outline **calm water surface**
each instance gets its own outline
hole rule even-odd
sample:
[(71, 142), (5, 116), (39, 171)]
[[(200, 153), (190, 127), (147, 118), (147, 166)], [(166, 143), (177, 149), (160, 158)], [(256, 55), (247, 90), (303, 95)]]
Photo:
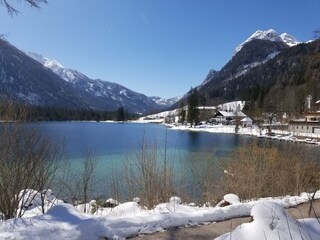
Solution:
[(246, 137), (230, 134), (215, 134), (202, 132), (180, 131), (172, 130), (162, 125), (152, 124), (130, 123), (79, 122), (43, 122), (41, 123), (31, 123), (31, 125), (35, 125), (46, 135), (50, 136), (53, 140), (58, 142), (63, 140), (66, 141), (66, 149), (70, 158), (78, 158), (82, 156), (82, 151), (83, 147), (88, 147), (96, 152), (96, 156), (119, 155), (126, 154), (138, 148), (140, 143), (143, 141), (150, 143), (156, 143), (158, 147), (162, 148), (166, 145), (168, 149), (177, 150), (183, 150), (191, 152), (197, 151), (201, 151), (212, 148), (216, 148), (221, 151), (224, 151), (239, 145), (240, 142)]
[[(249, 138), (249, 137), (232, 134), (215, 134), (202, 132), (180, 131), (172, 130), (162, 125), (152, 124), (130, 123), (78, 122), (42, 122), (40, 123), (30, 123), (31, 126), (35, 126), (39, 128), (41, 132), (50, 137), (56, 142), (66, 142), (66, 157), (71, 161), (74, 171), (81, 166), (82, 152), (84, 148), (88, 148), (92, 150), (97, 161), (96, 176), (98, 176), (102, 182), (107, 181), (109, 176), (123, 167), (123, 161), (126, 159), (134, 158), (134, 153), (139, 151), (139, 146), (143, 141), (149, 145), (156, 145), (158, 150), (163, 152), (166, 145), (167, 153), (173, 164), (176, 169), (183, 164), (194, 160), (190, 156), (198, 153), (210, 151), (211, 152), (215, 151), (213, 158), (225, 155), (242, 142)], [(98, 191), (106, 191), (101, 189)]]

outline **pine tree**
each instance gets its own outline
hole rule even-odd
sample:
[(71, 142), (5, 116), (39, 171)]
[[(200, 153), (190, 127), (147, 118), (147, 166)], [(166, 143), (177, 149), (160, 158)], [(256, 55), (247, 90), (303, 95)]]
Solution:
[(122, 106), (118, 108), (117, 113), (117, 121), (125, 121), (125, 112), (123, 107)]
[(185, 122), (186, 118), (186, 110), (185, 110), (183, 105), (181, 102), (179, 113), (179, 122), (183, 124)]
[(196, 87), (195, 89), (191, 89), (190, 92), (188, 99), (188, 104), (187, 121), (191, 124), (191, 128), (193, 125), (197, 125), (199, 120), (198, 118), (199, 116), (199, 111), (197, 107), (198, 107), (199, 103), (199, 98), (198, 93)]

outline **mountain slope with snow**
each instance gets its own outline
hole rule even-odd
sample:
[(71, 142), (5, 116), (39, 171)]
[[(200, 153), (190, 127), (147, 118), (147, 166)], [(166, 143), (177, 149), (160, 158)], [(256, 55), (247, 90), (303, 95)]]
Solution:
[(301, 115), (305, 108), (304, 104), (306, 96), (311, 95), (314, 100), (318, 99), (320, 88), (319, 81), (320, 67), (320, 52), (318, 51), (320, 44), (320, 40), (308, 43), (304, 43), (291, 47), (282, 42), (256, 39), (244, 45), (242, 49), (216, 74), (212, 78), (206, 79), (205, 83), (198, 90), (200, 97), (205, 98), (207, 105), (222, 102), (240, 100), (247, 101), (248, 105), (246, 110), (254, 112), (259, 111), (286, 112), (289, 115)]
[(89, 95), (83, 92), (75, 91), (75, 89), (57, 75), (29, 57), (6, 41), (0, 39), (0, 91), (1, 99), (5, 99), (31, 105), (62, 107), (76, 109), (85, 108), (90, 108), (91, 104)]
[(168, 107), (172, 105), (181, 99), (181, 97), (177, 97), (166, 99), (159, 97), (150, 97), (153, 101), (159, 105), (166, 107)]
[[(218, 71), (210, 70), (206, 78), (197, 88), (201, 101), (208, 105), (216, 105), (222, 102), (228, 102), (240, 100), (248, 102), (246, 111), (259, 108), (259, 111), (287, 111), (288, 114), (295, 114), (304, 109), (304, 103), (306, 95), (312, 95), (313, 99), (317, 99), (320, 91), (318, 77), (320, 73), (319, 62), (319, 40), (306, 43), (301, 43), (292, 36), (286, 33), (279, 35), (273, 30), (266, 31), (257, 31), (239, 46), (229, 62)], [(179, 108), (181, 104), (187, 105), (188, 92), (182, 99), (169, 109)]]
[(163, 110), (173, 104), (179, 98), (165, 99), (158, 97), (148, 97), (143, 94), (135, 92), (116, 83), (96, 79), (92, 79), (77, 70), (66, 68), (56, 60), (52, 60), (35, 53), (27, 52), (29, 56), (51, 70), (63, 79), (68, 82), (75, 88), (79, 90), (84, 91), (90, 94), (95, 98), (104, 102), (105, 108), (112, 110), (116, 110), (118, 107), (123, 106), (131, 112), (144, 114), (145, 113)]

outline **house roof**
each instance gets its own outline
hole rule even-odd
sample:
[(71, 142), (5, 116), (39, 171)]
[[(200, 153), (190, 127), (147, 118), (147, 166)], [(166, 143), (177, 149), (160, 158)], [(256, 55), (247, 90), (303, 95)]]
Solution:
[(253, 121), (250, 117), (246, 117), (242, 119), (241, 122), (252, 122)]
[(306, 113), (305, 116), (320, 116), (320, 112), (312, 112), (310, 113)]
[(219, 113), (225, 117), (246, 117), (246, 116), (243, 112), (239, 111), (241, 112), (231, 112), (223, 111), (219, 111)]
[(297, 121), (291, 121), (290, 120), (289, 125), (304, 125), (315, 126), (319, 127), (320, 125), (320, 121), (299, 121), (295, 120)]

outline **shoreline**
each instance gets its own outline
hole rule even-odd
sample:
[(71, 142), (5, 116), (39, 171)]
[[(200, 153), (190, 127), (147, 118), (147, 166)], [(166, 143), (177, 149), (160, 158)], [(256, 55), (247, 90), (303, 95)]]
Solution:
[(197, 126), (192, 128), (188, 126), (178, 126), (170, 124), (163, 124), (167, 127), (173, 130), (187, 131), (200, 132), (217, 133), (224, 134), (232, 134), (245, 135), (260, 138), (289, 142), (296, 143), (302, 143), (310, 145), (320, 146), (320, 134), (312, 134), (308, 133), (304, 134), (300, 133), (298, 134), (294, 133), (284, 130), (273, 130), (271, 135), (267, 133), (267, 129), (260, 130), (257, 126), (253, 127), (243, 127), (239, 126), (238, 133), (235, 132), (235, 125), (203, 125)]

